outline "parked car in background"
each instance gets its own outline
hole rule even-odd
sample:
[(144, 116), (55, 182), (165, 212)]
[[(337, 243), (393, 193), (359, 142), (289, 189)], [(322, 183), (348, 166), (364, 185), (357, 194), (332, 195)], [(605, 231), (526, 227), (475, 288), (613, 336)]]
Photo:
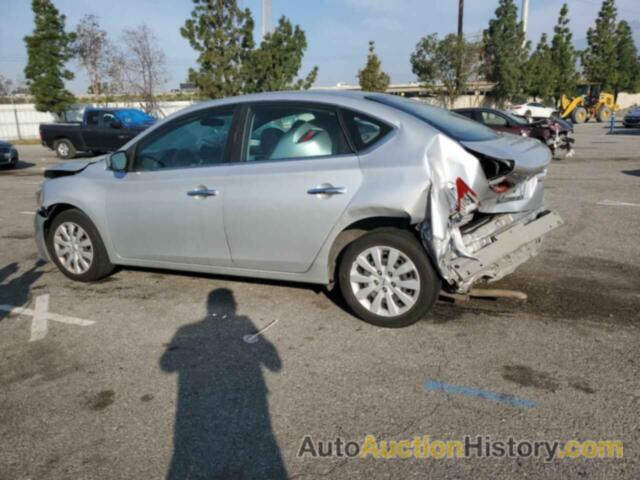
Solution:
[(510, 107), (508, 111), (513, 114), (532, 119), (544, 119), (552, 117), (556, 112), (556, 108), (545, 106), (544, 104), (536, 102), (527, 102), (525, 103), (517, 104)]
[(538, 139), (548, 146), (554, 156), (572, 156), (573, 148), (574, 139), (569, 135), (574, 132), (572, 124), (563, 120), (554, 118), (545, 119), (529, 122), (525, 119), (502, 110), (487, 108), (465, 108), (453, 110), (457, 113), (481, 123), (495, 130), (499, 131)]
[(39, 129), (41, 142), (45, 146), (54, 150), (59, 158), (66, 159), (71, 159), (79, 152), (90, 152), (96, 154), (114, 151), (118, 149), (144, 130), (155, 123), (156, 119), (140, 110), (127, 108), (105, 109), (91, 108), (85, 110), (82, 121), (78, 123), (63, 123), (41, 124)]
[(77, 281), (94, 281), (111, 274), (116, 264), (338, 285), (349, 307), (363, 320), (385, 327), (400, 327), (416, 322), (431, 308), (441, 289), (466, 293), (475, 283), (500, 279), (538, 253), (542, 237), (563, 223), (559, 216), (543, 206), (544, 179), (551, 156), (546, 146), (528, 137), (500, 135), (485, 126), (443, 109), (390, 95), (361, 92), (306, 92), (263, 93), (200, 103), (157, 124), (113, 154), (93, 160), (69, 162), (47, 171), (38, 200), (35, 222), (37, 246), (43, 259), (51, 259), (66, 276)]
[(628, 128), (636, 127), (640, 127), (640, 107), (635, 107), (628, 112), (623, 119), (623, 125)]
[(19, 156), (18, 152), (13, 145), (9, 143), (4, 141), (0, 141), (0, 168), (14, 168), (19, 160)]

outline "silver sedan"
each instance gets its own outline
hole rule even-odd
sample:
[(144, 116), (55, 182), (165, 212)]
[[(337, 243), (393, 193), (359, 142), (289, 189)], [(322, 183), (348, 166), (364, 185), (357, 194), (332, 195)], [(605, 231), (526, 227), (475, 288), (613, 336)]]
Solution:
[(337, 285), (353, 312), (367, 322), (386, 327), (407, 326), (427, 314), (442, 289), (466, 293), (475, 283), (499, 279), (539, 252), (542, 236), (562, 223), (557, 214), (543, 207), (543, 182), (550, 159), (549, 150), (537, 140), (493, 132), (484, 126), (450, 112), (415, 101), (374, 93), (280, 92), (245, 96), (198, 104), (156, 124), (116, 152), (100, 159), (66, 163), (45, 172), (36, 219), (36, 237), (42, 259), (52, 259), (65, 275), (77, 281), (95, 281), (111, 273), (116, 265), (171, 269)]

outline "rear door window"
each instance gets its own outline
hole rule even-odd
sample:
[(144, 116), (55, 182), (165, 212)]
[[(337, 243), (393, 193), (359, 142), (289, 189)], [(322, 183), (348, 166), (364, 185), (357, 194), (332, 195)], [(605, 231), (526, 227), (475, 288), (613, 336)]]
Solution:
[(499, 127), (504, 127), (508, 126), (507, 120), (503, 117), (493, 112), (486, 111), (482, 111), (481, 116), (482, 114), (482, 121), (485, 125)]
[(251, 107), (249, 118), (249, 136), (248, 143), (244, 149), (244, 160), (250, 162), (313, 158), (352, 153), (338, 119), (337, 111), (333, 108), (317, 105), (306, 105), (293, 103), (258, 104)]
[(369, 116), (361, 113), (348, 110), (343, 110), (342, 115), (354, 143), (357, 151), (361, 151), (377, 143), (391, 131), (391, 127), (385, 123)]

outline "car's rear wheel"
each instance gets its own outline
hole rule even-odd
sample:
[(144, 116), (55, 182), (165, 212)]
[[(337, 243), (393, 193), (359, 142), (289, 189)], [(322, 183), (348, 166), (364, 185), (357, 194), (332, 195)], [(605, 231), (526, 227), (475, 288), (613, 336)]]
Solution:
[(341, 259), (338, 272), (340, 290), (346, 302), (356, 315), (367, 322), (381, 327), (396, 328), (410, 325), (423, 318), (433, 305), (440, 290), (441, 281), (434, 269), (423, 247), (415, 237), (408, 232), (397, 229), (379, 229), (361, 237), (348, 246)]
[(114, 265), (110, 262), (104, 245), (95, 227), (89, 218), (79, 210), (71, 209), (62, 212), (54, 218), (49, 229), (48, 242), (49, 254), (63, 274), (74, 280), (84, 282), (96, 281), (110, 274), (114, 269)]
[(54, 147), (57, 156), (62, 159), (69, 159), (74, 158), (76, 152), (75, 148), (70, 140), (66, 139), (60, 139), (55, 142)]

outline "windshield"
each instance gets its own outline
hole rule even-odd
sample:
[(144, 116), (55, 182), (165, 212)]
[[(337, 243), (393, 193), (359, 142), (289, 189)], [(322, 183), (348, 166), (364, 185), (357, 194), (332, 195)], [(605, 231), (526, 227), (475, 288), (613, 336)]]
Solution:
[(473, 120), (453, 112), (417, 101), (405, 99), (401, 97), (383, 94), (367, 96), (367, 99), (395, 108), (420, 119), (458, 141), (480, 141), (493, 140), (499, 137), (489, 128)]
[(155, 118), (139, 110), (133, 109), (125, 109), (123, 110), (118, 110), (116, 113), (117, 118), (126, 126), (131, 126), (144, 124), (154, 122)]

